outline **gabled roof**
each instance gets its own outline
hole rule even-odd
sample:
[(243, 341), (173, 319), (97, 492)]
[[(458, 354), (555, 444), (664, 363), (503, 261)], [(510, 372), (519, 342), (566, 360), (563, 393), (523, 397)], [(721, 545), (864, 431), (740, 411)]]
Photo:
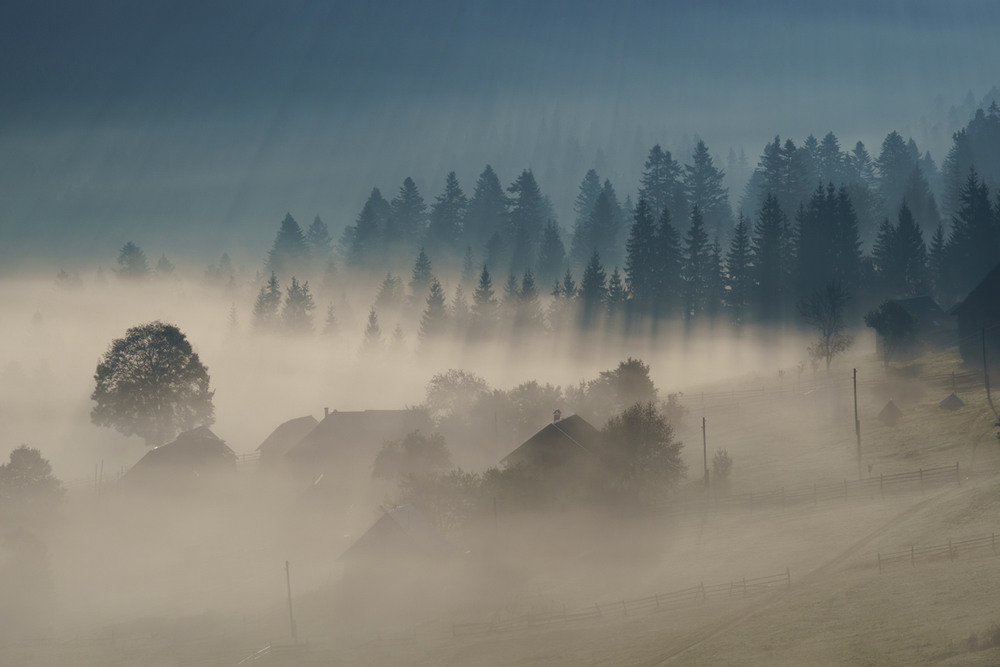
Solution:
[(145, 454), (126, 474), (123, 478), (133, 481), (155, 477), (180, 479), (201, 477), (203, 474), (231, 470), (235, 470), (237, 458), (234, 452), (205, 425), (181, 434), (171, 443), (154, 448)]
[(303, 464), (316, 465), (335, 457), (342, 463), (347, 459), (359, 460), (368, 466), (385, 441), (400, 439), (414, 430), (431, 430), (428, 411), (421, 409), (413, 408), (401, 410), (332, 411), (297, 443), (288, 449), (285, 455), (288, 460)]
[(883, 408), (878, 415), (878, 419), (883, 423), (889, 426), (893, 426), (900, 420), (903, 415), (902, 411), (898, 408), (892, 400), (890, 400)]
[(894, 300), (899, 304), (915, 319), (921, 330), (925, 332), (945, 328), (954, 328), (952, 317), (947, 313), (928, 295), (913, 297)]
[(1000, 310), (1000, 270), (1000, 264), (997, 264), (963, 300), (951, 308), (950, 313), (961, 317), (967, 314), (971, 314), (979, 309), (992, 307), (993, 312)]
[(511, 466), (523, 463), (543, 467), (555, 467), (572, 460), (596, 458), (600, 434), (594, 427), (581, 417), (575, 414), (550, 423), (501, 460), (502, 464)]
[(281, 424), (257, 447), (257, 451), (261, 452), (262, 456), (280, 456), (284, 454), (317, 426), (319, 422), (310, 415), (289, 420)]
[(336, 562), (365, 561), (388, 559), (436, 560), (446, 557), (455, 551), (454, 547), (440, 534), (420, 511), (411, 505), (404, 505), (385, 512), (361, 537), (338, 558)]
[(965, 402), (961, 399), (953, 392), (939, 403), (939, 407), (949, 410), (956, 410), (965, 406)]

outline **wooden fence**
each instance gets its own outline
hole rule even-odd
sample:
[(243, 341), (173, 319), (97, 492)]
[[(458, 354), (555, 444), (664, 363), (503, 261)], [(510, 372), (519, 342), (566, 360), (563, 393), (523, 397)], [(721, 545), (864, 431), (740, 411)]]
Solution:
[(684, 502), (666, 501), (658, 508), (665, 513), (685, 513), (699, 510), (744, 507), (750, 511), (778, 508), (840, 499), (884, 497), (886, 493), (914, 488), (919, 489), (932, 488), (951, 483), (961, 484), (959, 462), (952, 465), (878, 476), (854, 481), (845, 480), (841, 483), (814, 484), (810, 486), (777, 489), (764, 492), (740, 494), (698, 499)]
[(958, 540), (950, 540), (945, 544), (923, 547), (911, 546), (909, 550), (898, 551), (884, 554), (877, 553), (877, 563), (880, 574), (885, 567), (904, 562), (908, 562), (915, 567), (916, 560), (926, 560), (946, 557), (950, 559), (956, 558), (959, 553), (989, 549), (995, 554), (997, 550), (997, 538), (996, 533), (990, 533), (992, 535)]
[(524, 614), (486, 622), (452, 624), (452, 632), (454, 637), (515, 631), (600, 618), (606, 616), (661, 611), (714, 600), (741, 598), (761, 593), (779, 587), (787, 587), (791, 585), (790, 572), (787, 568), (784, 573), (756, 578), (735, 580), (725, 583), (706, 586), (703, 582), (696, 586), (635, 599), (599, 604), (575, 611), (534, 614)]

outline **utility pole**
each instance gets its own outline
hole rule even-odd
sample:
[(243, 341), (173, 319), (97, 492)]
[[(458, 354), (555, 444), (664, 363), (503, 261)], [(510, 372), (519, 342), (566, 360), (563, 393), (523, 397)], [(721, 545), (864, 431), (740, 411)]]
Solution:
[(702, 422), (703, 440), (703, 448), (704, 470), (704, 481), (706, 492), (708, 494), (709, 486), (709, 471), (707, 461), (707, 444), (706, 423), (706, 419), (704, 416)]
[(857, 445), (857, 458), (858, 474), (859, 480), (863, 480), (861, 449), (860, 423), (858, 415), (857, 384), (857, 369), (853, 368), (853, 375), (854, 407), (855, 426)]
[(987, 400), (987, 401), (996, 416), (997, 412), (992, 401), (991, 396), (989, 373), (987, 355), (985, 333), (985, 327), (981, 329), (982, 343), (982, 352), (983, 360), (984, 378)]
[(297, 644), (297, 631), (293, 613), (291, 592), (290, 585), (290, 572), (289, 561), (286, 560), (286, 581), (288, 600), (291, 633), (294, 644)]

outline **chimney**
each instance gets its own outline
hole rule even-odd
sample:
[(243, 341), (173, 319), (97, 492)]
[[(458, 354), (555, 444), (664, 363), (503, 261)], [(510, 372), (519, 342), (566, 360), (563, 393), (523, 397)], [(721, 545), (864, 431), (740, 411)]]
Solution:
[(553, 414), (553, 422), (557, 422), (561, 420), (561, 410), (557, 409), (556, 409)]
[(324, 418), (328, 417), (329, 415), (329, 409), (328, 407), (324, 407)]

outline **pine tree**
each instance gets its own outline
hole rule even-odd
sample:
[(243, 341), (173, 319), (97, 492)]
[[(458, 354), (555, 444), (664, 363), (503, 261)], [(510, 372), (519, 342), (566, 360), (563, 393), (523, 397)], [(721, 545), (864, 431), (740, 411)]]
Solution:
[(271, 249), (268, 253), (266, 269), (280, 275), (305, 270), (309, 254), (306, 238), (300, 227), (291, 215), (286, 213)]
[(449, 312), (455, 334), (460, 337), (467, 335), (471, 317), (471, 313), (469, 305), (463, 291), (461, 283), (456, 287), (450, 307)]
[(518, 303), (515, 325), (516, 330), (522, 334), (530, 335), (541, 331), (544, 325), (544, 317), (539, 300), (539, 297), (532, 272), (529, 270), (524, 273), (521, 282), (517, 297)]
[(943, 230), (943, 225), (939, 223), (932, 238), (928, 254), (928, 267), (929, 279), (936, 296), (939, 299), (951, 291), (948, 281), (946, 261), (946, 243)]
[(924, 294), (928, 288), (927, 265), (927, 252), (920, 227), (904, 202), (900, 209), (894, 244), (896, 257), (896, 270), (898, 278), (900, 296), (912, 297)]
[(546, 224), (541, 243), (537, 264), (537, 272), (539, 279), (547, 282), (556, 278), (561, 272), (565, 262), (565, 248), (560, 235), (559, 229), (554, 221), (549, 220)]
[(383, 245), (383, 237), (390, 213), (389, 203), (382, 196), (378, 188), (373, 188), (360, 213), (354, 225), (346, 228), (341, 242), (348, 264), (356, 268), (369, 268), (376, 264), (382, 264), (374, 261)]
[(401, 278), (390, 273), (388, 273), (380, 285), (376, 298), (375, 304), (375, 308), (383, 312), (397, 309), (402, 306), (404, 298), (402, 280)]
[(839, 186), (845, 185), (851, 180), (848, 175), (846, 167), (846, 157), (841, 151), (839, 141), (833, 132), (828, 132), (819, 145), (817, 155), (817, 174), (820, 182), (831, 182)]
[(499, 305), (492, 288), (492, 280), (485, 265), (480, 275), (478, 286), (473, 295), (473, 304), (471, 310), (471, 333), (475, 339), (485, 339), (495, 332), (499, 314)]
[(272, 271), (270, 277), (265, 285), (260, 290), (254, 305), (253, 316), (254, 327), (259, 330), (273, 330), (276, 326), (282, 298), (280, 287), (276, 274)]
[(426, 233), (427, 221), (427, 207), (412, 178), (406, 177), (397, 196), (390, 202), (390, 213), (385, 232), (385, 237), (388, 247), (397, 246), (405, 251), (422, 241)]
[(749, 229), (746, 219), (741, 212), (726, 256), (726, 267), (725, 302), (734, 325), (738, 328), (744, 325), (747, 321), (751, 295), (753, 287), (753, 276), (754, 270)]
[(473, 195), (468, 204), (466, 223), (464, 227), (464, 236), (468, 244), (478, 251), (482, 250), (489, 239), (495, 234), (503, 236), (506, 227), (508, 202), (502, 186), (492, 167), (487, 165), (477, 181)]
[(335, 311), (332, 301), (328, 305), (324, 326), (322, 333), (325, 336), (330, 336), (336, 333), (338, 329), (338, 322), (335, 315)]
[(500, 301), (501, 317), (505, 324), (511, 322), (515, 319), (519, 303), (519, 285), (515, 274), (511, 271), (504, 285), (502, 297)]
[(628, 297), (622, 277), (617, 266), (615, 266), (608, 281), (607, 294), (607, 310), (610, 321), (614, 322), (624, 311)]
[(650, 206), (645, 198), (640, 197), (636, 206), (630, 233), (626, 245), (625, 275), (627, 288), (636, 314), (642, 316), (652, 315), (657, 298), (656, 273), (657, 269), (656, 242), (656, 229)]
[(533, 265), (537, 255), (537, 249), (543, 233), (549, 207), (547, 205), (531, 170), (524, 170), (508, 189), (512, 197), (509, 218), (510, 222), (507, 238), (512, 241), (512, 249), (511, 268), (518, 271), (528, 269)]
[(862, 251), (857, 217), (846, 188), (843, 186), (836, 191), (835, 207), (834, 254), (832, 262), (834, 280), (840, 284), (847, 292), (849, 297), (860, 287), (861, 281)]
[(448, 312), (445, 303), (445, 297), (443, 289), (439, 281), (434, 277), (429, 288), (429, 293), (426, 299), (426, 307), (421, 318), (419, 333), (420, 341), (424, 344), (440, 339), (447, 331), (449, 326)]
[(333, 249), (332, 244), (332, 240), (327, 225), (321, 220), (319, 216), (316, 216), (304, 235), (308, 245), (308, 253), (317, 268), (323, 268), (332, 258)]
[(427, 231), (427, 244), (433, 251), (442, 252), (453, 252), (457, 249), (461, 239), (468, 201), (459, 184), (455, 172), (451, 172), (447, 175), (444, 192), (438, 196), (431, 208), (430, 219)]
[(644, 166), (639, 193), (639, 199), (645, 199), (650, 209), (650, 217), (655, 220), (659, 218), (664, 208), (677, 212), (686, 211), (688, 207), (684, 192), (684, 186), (682, 178), (682, 168), (672, 157), (669, 151), (664, 152), (657, 143), (650, 151)]
[(766, 196), (755, 223), (751, 244), (752, 265), (754, 270), (755, 294), (752, 301), (757, 318), (766, 323), (776, 323), (786, 312), (791, 273), (791, 264), (788, 221), (775, 195), (771, 193)]
[(878, 186), (888, 211), (898, 211), (903, 199), (907, 181), (917, 164), (915, 158), (899, 133), (893, 130), (887, 135), (882, 144), (882, 149), (875, 163), (878, 170)]
[(409, 286), (414, 296), (425, 293), (434, 279), (432, 271), (432, 265), (423, 247), (421, 247), (412, 272), (412, 277)]
[(725, 294), (725, 277), (722, 248), (717, 238), (710, 246), (709, 261), (705, 277), (706, 293), (706, 311), (710, 322), (714, 323), (724, 306)]
[(116, 272), (120, 277), (130, 280), (142, 280), (149, 276), (149, 266), (145, 255), (139, 246), (131, 241), (129, 241), (122, 247), (117, 260), (119, 267)]
[(586, 174), (579, 187), (579, 191), (573, 206), (575, 215), (571, 248), (571, 256), (573, 263), (583, 263), (587, 245), (591, 236), (588, 226), (598, 198), (601, 192), (600, 180), (595, 170), (591, 169)]
[(162, 254), (156, 265), (155, 270), (158, 277), (163, 278), (169, 277), (173, 275), (175, 268), (173, 264), (166, 258), (165, 254)]
[(683, 303), (684, 285), (682, 271), (684, 260), (679, 233), (672, 223), (670, 209), (664, 209), (659, 216), (652, 244), (653, 266), (653, 288), (655, 295), (653, 314), (657, 317), (664, 318), (671, 317), (681, 309)]
[(369, 355), (375, 355), (384, 351), (384, 342), (375, 307), (373, 306), (370, 310), (364, 334), (362, 346), (362, 353)]
[(961, 194), (959, 207), (952, 219), (952, 228), (946, 251), (949, 280), (958, 290), (959, 294), (967, 292), (981, 280), (1000, 259), (1000, 241), (987, 186), (981, 180), (975, 169), (971, 169)]
[(729, 207), (728, 192), (724, 185), (725, 173), (715, 167), (704, 141), (698, 141), (693, 154), (693, 164), (685, 165), (684, 186), (688, 205), (698, 207), (701, 213), (708, 233), (715, 237), (728, 235), (732, 226), (732, 214)]
[(850, 171), (849, 176), (850, 180), (861, 183), (869, 187), (873, 187), (876, 183), (875, 168), (873, 160), (862, 142), (858, 141), (850, 155), (849, 166)]
[(695, 206), (692, 210), (690, 228), (685, 236), (684, 259), (682, 274), (684, 282), (684, 307), (685, 319), (689, 321), (705, 313), (708, 305), (708, 288), (707, 279), (709, 275), (709, 267), (711, 259), (711, 251), (699, 207)]
[(312, 329), (312, 312), (315, 307), (307, 281), (300, 284), (295, 276), (291, 276), (291, 284), (288, 288), (282, 312), (282, 321), (286, 330), (295, 333), (309, 333)]
[(467, 245), (463, 261), (462, 270), (461, 283), (467, 285), (471, 283), (474, 278), (474, 266), (473, 262), (472, 249), (471, 245)]
[(594, 250), (591, 255), (583, 274), (579, 293), (581, 325), (585, 328), (589, 328), (595, 324), (598, 315), (603, 312), (607, 296), (607, 276), (601, 263), (598, 251)]

